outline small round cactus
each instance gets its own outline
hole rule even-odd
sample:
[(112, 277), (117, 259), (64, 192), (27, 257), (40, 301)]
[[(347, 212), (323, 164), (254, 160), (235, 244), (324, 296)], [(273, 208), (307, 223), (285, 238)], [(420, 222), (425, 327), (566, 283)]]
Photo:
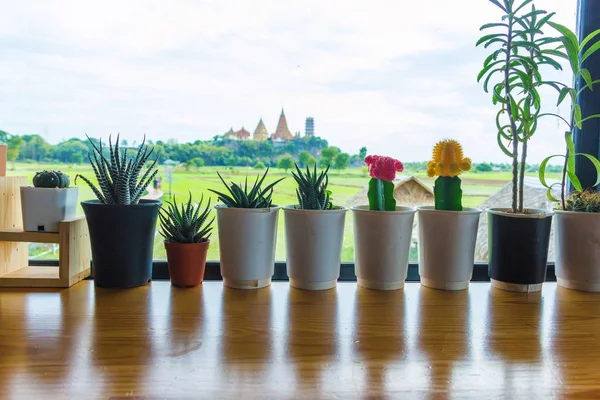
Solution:
[(62, 172), (58, 171), (51, 170), (49, 171), (45, 170), (36, 174), (33, 179), (33, 183), (34, 187), (43, 188), (67, 188), (70, 184), (70, 180), (69, 176)]

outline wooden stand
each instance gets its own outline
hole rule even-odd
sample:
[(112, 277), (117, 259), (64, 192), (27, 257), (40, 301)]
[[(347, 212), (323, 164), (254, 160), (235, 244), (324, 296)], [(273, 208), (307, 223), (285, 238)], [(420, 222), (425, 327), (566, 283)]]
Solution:
[[(27, 185), (27, 177), (0, 177), (0, 287), (69, 287), (90, 275), (91, 250), (89, 236), (86, 220), (82, 217), (71, 221), (60, 222), (58, 233), (24, 232), (21, 209), (20, 187)], [(59, 267), (34, 267), (28, 265), (28, 242), (41, 243), (55, 243), (59, 245)]]

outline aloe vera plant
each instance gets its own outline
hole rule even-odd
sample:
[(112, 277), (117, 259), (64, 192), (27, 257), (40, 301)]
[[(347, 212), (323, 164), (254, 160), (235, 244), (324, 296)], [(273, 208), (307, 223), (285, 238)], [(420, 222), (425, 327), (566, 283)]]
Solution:
[(151, 163), (149, 168), (142, 174), (143, 168), (155, 149), (146, 145), (144, 139), (135, 157), (128, 157), (127, 149), (121, 151), (119, 144), (119, 135), (116, 140), (114, 146), (109, 136), (109, 156), (105, 156), (102, 141), (97, 145), (88, 137), (93, 148), (87, 154), (98, 183), (98, 187), (84, 176), (78, 174), (75, 178), (75, 184), (79, 177), (90, 186), (99, 201), (103, 204), (109, 204), (130, 205), (138, 203), (145, 190), (159, 171), (155, 168), (158, 158)]
[(173, 243), (180, 243), (189, 244), (207, 242), (212, 232), (212, 225), (214, 218), (207, 222), (210, 212), (211, 200), (203, 209), (204, 196), (202, 196), (198, 204), (193, 204), (191, 192), (188, 201), (178, 206), (175, 197), (172, 203), (168, 202), (160, 209), (160, 232), (164, 237), (166, 242)]
[(297, 208), (307, 210), (329, 210), (334, 208), (331, 197), (331, 191), (327, 190), (328, 182), (328, 176), (329, 166), (318, 174), (315, 165), (312, 173), (307, 165), (305, 173), (295, 164), (296, 172), (291, 172), (298, 185), (296, 192), (298, 203)]
[(245, 181), (243, 185), (232, 182), (228, 185), (218, 171), (217, 174), (227, 189), (229, 194), (210, 189), (209, 190), (217, 195), (220, 201), (224, 203), (227, 207), (234, 208), (244, 208), (248, 209), (269, 208), (272, 206), (272, 200), (273, 188), (281, 181), (286, 178), (282, 178), (268, 185), (263, 190), (262, 186), (269, 170), (268, 168), (262, 176), (257, 176), (256, 180), (251, 188), (248, 187), (248, 177), (246, 176)]

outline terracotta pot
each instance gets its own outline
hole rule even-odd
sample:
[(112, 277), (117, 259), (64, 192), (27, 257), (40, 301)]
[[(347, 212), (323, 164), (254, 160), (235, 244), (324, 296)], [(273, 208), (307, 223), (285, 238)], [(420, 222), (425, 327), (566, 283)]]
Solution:
[(274, 264), (277, 234), (277, 228), (279, 207), (275, 205), (270, 208), (256, 209), (229, 208), (223, 205), (216, 205), (217, 215), (221, 268), (221, 273), (224, 285), (231, 288), (242, 289), (259, 289), (270, 285), (272, 276), (274, 272)]
[(210, 242), (192, 243), (172, 243), (166, 242), (164, 243), (167, 254), (168, 266), (171, 284), (180, 287), (191, 287), (200, 285), (203, 280), (205, 269), (207, 254)]
[(354, 219), (355, 269), (358, 285), (366, 288), (378, 290), (395, 290), (403, 288), (405, 280), (407, 275), (414, 218), (416, 209), (407, 207), (397, 207), (395, 211), (371, 211), (368, 206), (357, 206), (352, 208)]
[(308, 210), (296, 209), (293, 205), (284, 207), (287, 254), (286, 266), (291, 286), (299, 289), (312, 290), (325, 290), (335, 288), (340, 273), (345, 217), (348, 208), (342, 207), (331, 210)]
[(555, 249), (556, 255), (555, 266), (558, 285), (570, 289), (592, 292), (600, 292), (600, 214), (568, 211), (555, 211), (554, 221), (555, 225)]
[(504, 290), (516, 292), (536, 292), (541, 290), (546, 277), (549, 241), (553, 212), (539, 209), (526, 209), (524, 214), (512, 214), (509, 209), (503, 209), (488, 209), (488, 255), (489, 261), (488, 268), (492, 286)]
[(419, 236), (419, 272), (421, 284), (431, 288), (445, 290), (460, 290), (467, 289), (472, 276), (474, 264), (474, 256), (479, 220), (482, 210), (471, 208), (466, 208), (462, 211), (435, 210), (434, 207), (418, 207)]

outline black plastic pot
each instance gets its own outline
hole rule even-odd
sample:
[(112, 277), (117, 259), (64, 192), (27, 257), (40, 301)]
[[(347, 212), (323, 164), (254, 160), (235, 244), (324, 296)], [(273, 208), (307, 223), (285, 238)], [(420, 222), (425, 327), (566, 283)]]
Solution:
[(541, 210), (528, 209), (526, 214), (515, 214), (507, 213), (508, 209), (488, 209), (488, 252), (489, 264), (488, 271), (491, 279), (506, 283), (528, 285), (544, 283), (546, 276), (549, 241), (552, 218), (552, 214)]
[(130, 288), (144, 285), (150, 281), (152, 269), (154, 236), (161, 202), (157, 200), (142, 200), (136, 205), (110, 205), (102, 204), (96, 200), (81, 202), (87, 221), (90, 235), (92, 254), (92, 272), (96, 286), (111, 288)]

